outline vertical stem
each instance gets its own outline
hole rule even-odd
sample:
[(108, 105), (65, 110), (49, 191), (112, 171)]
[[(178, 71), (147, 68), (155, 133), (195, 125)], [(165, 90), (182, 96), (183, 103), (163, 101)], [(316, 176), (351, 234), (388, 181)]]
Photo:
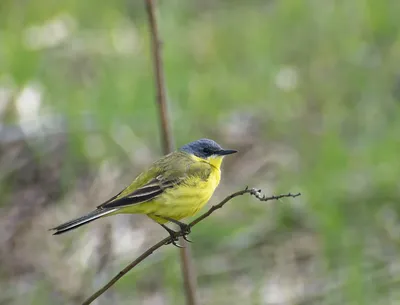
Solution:
[(186, 298), (186, 305), (198, 305), (197, 298), (197, 293), (196, 289), (197, 285), (196, 273), (193, 263), (191, 252), (190, 244), (181, 237), (179, 242), (185, 247), (180, 249), (181, 268), (184, 281), (184, 286)]
[[(161, 52), (162, 43), (159, 36), (155, 11), (155, 0), (145, 0), (151, 34), (152, 52), (154, 68), (156, 91), (156, 101), (158, 105), (160, 118), (163, 149), (164, 155), (174, 150), (173, 140), (168, 118), (168, 113), (166, 95), (162, 57)], [(196, 278), (191, 255), (189, 244), (181, 238), (180, 241), (185, 247), (180, 249), (181, 265), (184, 282), (184, 287), (186, 295), (186, 305), (197, 305), (196, 284)]]
[(162, 145), (164, 154), (168, 154), (174, 150), (173, 140), (168, 117), (168, 114), (164, 76), (163, 61), (161, 54), (162, 41), (160, 40), (158, 30), (156, 17), (155, 12), (155, 5), (154, 0), (145, 0), (146, 4), (146, 8), (149, 20), (151, 36), (152, 52), (154, 73), (155, 77), (156, 93), (156, 102), (158, 106), (159, 110), (159, 116), (161, 124)]

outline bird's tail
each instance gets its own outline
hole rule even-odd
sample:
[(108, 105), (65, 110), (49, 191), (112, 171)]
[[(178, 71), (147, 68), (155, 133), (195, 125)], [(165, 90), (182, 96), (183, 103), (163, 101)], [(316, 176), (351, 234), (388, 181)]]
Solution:
[(55, 235), (61, 234), (74, 229), (106, 215), (116, 211), (118, 209), (97, 209), (93, 211), (86, 215), (70, 221), (62, 224), (57, 227), (50, 229), (56, 231), (52, 234)]

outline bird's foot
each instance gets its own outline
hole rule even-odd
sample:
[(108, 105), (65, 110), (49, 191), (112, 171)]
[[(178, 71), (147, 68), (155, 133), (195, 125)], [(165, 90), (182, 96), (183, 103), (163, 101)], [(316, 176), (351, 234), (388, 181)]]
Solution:
[(181, 235), (185, 241), (193, 243), (192, 242), (187, 236), (191, 233), (191, 226), (185, 223), (179, 221), (172, 218), (166, 217), (162, 217), (157, 215), (157, 216), (173, 223), (179, 226), (180, 228), (180, 232), (176, 232), (170, 229), (164, 225), (162, 225), (170, 234), (172, 238), (171, 232), (174, 232), (176, 239), (177, 237), (176, 235)]
[(179, 240), (180, 232), (177, 232), (173, 230), (162, 224), (161, 226), (168, 232), (171, 238), (166, 244), (171, 244), (171, 243), (175, 246), (179, 248), (183, 248), (184, 247), (180, 245), (176, 242)]
[(188, 239), (187, 235), (191, 232), (191, 228), (189, 225), (179, 222), (179, 224), (177, 223), (179, 226), (181, 230), (177, 232), (169, 228), (165, 225), (162, 224), (162, 226), (170, 235), (171, 239), (166, 243), (168, 244), (172, 243), (174, 245), (179, 248), (183, 248), (184, 247), (176, 243), (179, 239), (179, 236), (182, 236), (184, 240), (188, 242), (192, 242), (192, 241)]
[(182, 233), (182, 238), (186, 241), (192, 243), (192, 242), (189, 238), (188, 240), (188, 236), (191, 232), (191, 226), (187, 224), (181, 222), (178, 224)]
[(179, 239), (177, 234), (170, 234), (171, 238), (166, 244), (171, 244), (171, 243), (175, 246), (179, 248), (185, 248), (176, 242), (179, 240)]

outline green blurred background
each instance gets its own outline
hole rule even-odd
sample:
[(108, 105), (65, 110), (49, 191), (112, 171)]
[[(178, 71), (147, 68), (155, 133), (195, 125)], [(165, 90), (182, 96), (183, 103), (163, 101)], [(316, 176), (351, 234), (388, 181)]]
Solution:
[[(237, 198), (194, 229), (191, 235), (200, 304), (383, 304), (400, 304), (400, 227), (399, 223), (400, 173), (400, 42), (400, 1), (252, 0), (159, 0), (159, 25), (162, 36), (171, 123), (177, 146), (201, 137), (208, 137), (241, 152), (224, 163), (222, 183), (211, 202), (215, 202), (247, 185), (262, 188), (267, 195), (300, 191), (301, 197), (262, 204), (250, 196)], [(162, 229), (144, 216), (117, 216), (101, 220), (62, 236), (52, 236), (46, 229), (87, 212), (110, 197), (161, 154), (159, 131), (147, 21), (143, 2), (136, 0), (97, 1), (1, 0), (0, 9), (0, 304), (79, 304), (146, 248), (166, 234)], [(98, 300), (96, 304), (184, 304), (178, 249), (171, 246), (163, 248), (127, 275)]]

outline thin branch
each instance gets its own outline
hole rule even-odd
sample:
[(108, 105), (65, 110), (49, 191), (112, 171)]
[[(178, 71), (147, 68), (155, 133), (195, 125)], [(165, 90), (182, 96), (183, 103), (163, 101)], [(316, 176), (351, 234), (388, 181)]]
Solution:
[[(168, 114), (166, 93), (163, 64), (161, 49), (162, 45), (158, 29), (156, 14), (156, 0), (145, 0), (151, 35), (153, 61), (153, 65), (155, 77), (156, 95), (156, 100), (158, 105), (162, 140), (164, 154), (167, 154), (174, 150), (172, 135), (168, 118)], [(182, 272), (187, 305), (197, 305), (196, 286), (196, 279), (195, 272), (189, 245), (181, 237), (181, 243), (185, 245), (186, 247), (180, 249), (180, 255)]]
[[(188, 224), (191, 228), (211, 215), (212, 213), (221, 208), (229, 201), (234, 198), (245, 194), (249, 194), (256, 197), (258, 200), (263, 201), (277, 200), (283, 198), (290, 197), (294, 198), (300, 196), (300, 193), (294, 194), (289, 193), (275, 196), (266, 196), (261, 194), (261, 190), (253, 189), (255, 188), (249, 189), (247, 186), (245, 189), (234, 193), (228, 196), (218, 204), (211, 207), (208, 211), (197, 218)], [(104, 286), (87, 299), (82, 305), (89, 305), (96, 299), (112, 286), (121, 278), (128, 272), (149, 256), (156, 250), (167, 244), (172, 243), (172, 237), (168, 236), (151, 247), (121, 271), (112, 279)], [(185, 232), (179, 231), (177, 236), (183, 236)]]

